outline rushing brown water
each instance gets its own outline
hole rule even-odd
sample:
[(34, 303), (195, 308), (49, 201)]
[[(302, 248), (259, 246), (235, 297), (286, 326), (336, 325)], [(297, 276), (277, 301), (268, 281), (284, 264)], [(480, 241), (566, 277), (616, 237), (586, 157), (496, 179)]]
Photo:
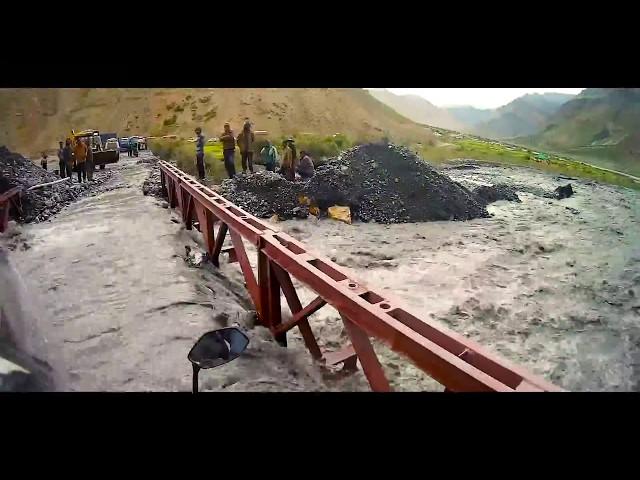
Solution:
[[(438, 222), (398, 225), (344, 224), (326, 220), (290, 221), (276, 224), (321, 253), (354, 270), (357, 277), (404, 300), (409, 310), (428, 320), (449, 326), (569, 390), (637, 390), (640, 369), (640, 288), (639, 194), (630, 190), (572, 181), (577, 195), (566, 200), (552, 200), (525, 193), (521, 194), (522, 203), (497, 202), (488, 208), (494, 217), (466, 222)], [(237, 264), (223, 265), (220, 270), (191, 267), (184, 259), (186, 244), (196, 249), (195, 234), (185, 231), (174, 213), (161, 207), (158, 200), (141, 195), (140, 186), (148, 172), (144, 166), (126, 162), (118, 168), (121, 180), (130, 186), (76, 202), (47, 223), (23, 227), (22, 237), (31, 248), (10, 253), (29, 295), (29, 308), (35, 311), (49, 349), (58, 357), (65, 390), (190, 390), (192, 372), (185, 356), (193, 343), (203, 332), (230, 324), (250, 325), (250, 308)], [(288, 350), (278, 347), (261, 328), (250, 330), (251, 342), (245, 355), (226, 367), (201, 375), (202, 389), (249, 390), (367, 390), (362, 373), (342, 382), (330, 382), (312, 365), (297, 333), (293, 332)], [(552, 189), (562, 183), (545, 174), (529, 170), (489, 167), (466, 172), (449, 172), (456, 180), (489, 183), (497, 181)], [(394, 388), (401, 390), (439, 390), (443, 388), (382, 345), (376, 346)], [(336, 312), (326, 307), (311, 318), (311, 325), (322, 346), (333, 350), (348, 342)], [(301, 290), (302, 302), (313, 299), (312, 292)]]
[[(6, 271), (22, 296), (6, 300), (21, 345), (31, 345), (35, 339), (46, 338), (48, 356), (55, 359), (59, 376), (58, 389), (77, 391), (189, 391), (191, 387), (191, 368), (186, 355), (199, 336), (207, 331), (236, 323), (243, 327), (252, 327), (251, 307), (242, 284), (226, 278), (212, 268), (195, 268), (185, 261), (185, 245), (196, 249), (195, 236), (184, 229), (177, 214), (161, 207), (163, 202), (142, 195), (141, 184), (149, 173), (146, 167), (135, 163), (134, 158), (109, 167), (119, 171), (115, 181), (126, 183), (125, 187), (78, 201), (62, 211), (49, 222), (21, 227), (19, 248), (9, 254), (18, 273)], [(263, 328), (249, 329), (250, 347), (242, 357), (225, 367), (201, 373), (201, 389), (256, 390), (325, 390), (329, 388), (307, 354), (296, 348), (284, 349), (278, 346)]]
[[(357, 277), (403, 299), (410, 310), (425, 319), (442, 324), (473, 339), (569, 390), (638, 390), (640, 378), (640, 207), (638, 191), (571, 180), (577, 194), (568, 199), (554, 200), (520, 192), (522, 203), (498, 202), (489, 206), (492, 218), (461, 222), (435, 222), (403, 225), (345, 224), (329, 221), (299, 221), (280, 224), (285, 230), (339, 264), (352, 268)], [(485, 167), (478, 170), (448, 172), (455, 180), (487, 183), (500, 182), (550, 190), (568, 182), (537, 171), (515, 168)], [(389, 376), (397, 388), (416, 390), (440, 388), (414, 368), (382, 347), (380, 351)], [(337, 315), (322, 311), (311, 321), (317, 331), (333, 342), (343, 333)]]

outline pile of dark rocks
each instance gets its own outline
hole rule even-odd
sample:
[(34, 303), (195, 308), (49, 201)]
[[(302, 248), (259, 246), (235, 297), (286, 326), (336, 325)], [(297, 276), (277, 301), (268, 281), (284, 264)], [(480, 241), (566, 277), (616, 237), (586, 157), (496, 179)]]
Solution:
[(121, 187), (110, 183), (113, 173), (108, 169), (94, 171), (94, 182), (77, 183), (77, 176), (72, 177), (73, 182), (67, 181), (29, 191), (27, 189), (33, 186), (60, 180), (60, 177), (49, 171), (43, 169), (21, 155), (10, 151), (4, 146), (0, 146), (0, 193), (16, 186), (22, 187), (22, 213), (16, 220), (24, 223), (44, 221), (72, 202), (81, 197), (92, 195)]
[[(161, 184), (161, 175), (159, 167), (155, 164), (151, 164), (149, 173), (148, 177), (144, 181), (142, 187), (142, 191), (144, 195), (149, 195), (161, 198), (164, 198), (164, 195)], [(140, 159), (137, 163), (141, 163)], [(145, 163), (152, 163), (150, 162), (142, 162)]]
[(306, 193), (322, 209), (336, 204), (349, 206), (354, 217), (363, 221), (387, 223), (418, 222), (440, 220), (467, 220), (480, 217), (489, 217), (485, 207), (472, 192), (430, 166), (409, 149), (386, 143), (372, 143), (355, 147), (317, 169), (316, 174), (306, 185)]
[(516, 190), (513, 186), (497, 184), (495, 185), (481, 185), (474, 189), (473, 192), (477, 197), (485, 202), (486, 205), (500, 200), (512, 201), (520, 203), (521, 201), (516, 192)]
[(220, 186), (219, 193), (241, 208), (258, 217), (266, 218), (275, 215), (283, 219), (287, 219), (296, 217), (303, 218), (308, 216), (308, 206), (301, 204), (300, 199), (305, 193), (305, 182), (290, 182), (277, 173), (266, 171), (260, 171), (252, 174), (238, 174), (232, 179), (225, 179)]
[(262, 172), (251, 175), (238, 175), (235, 179), (223, 181), (221, 194), (244, 209), (259, 217), (268, 217), (276, 214), (282, 218), (302, 217), (307, 214), (306, 206), (301, 206), (299, 199), (304, 195), (323, 211), (334, 205), (349, 206), (354, 219), (366, 222), (390, 223), (419, 222), (437, 220), (465, 220), (489, 216), (484, 203), (469, 190), (437, 171), (408, 149), (385, 143), (373, 143), (355, 147), (328, 161), (317, 169), (314, 177), (306, 181), (289, 182), (280, 175), (270, 172)]

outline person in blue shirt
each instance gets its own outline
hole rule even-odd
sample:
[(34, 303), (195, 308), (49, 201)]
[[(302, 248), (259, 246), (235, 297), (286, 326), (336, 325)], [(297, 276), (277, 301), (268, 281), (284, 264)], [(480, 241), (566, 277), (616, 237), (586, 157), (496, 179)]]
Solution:
[(130, 136), (129, 141), (129, 156), (138, 156), (138, 145), (137, 140)]
[(267, 171), (271, 171), (274, 172), (277, 165), (277, 161), (278, 153), (276, 148), (269, 139), (267, 141), (267, 145), (262, 148), (260, 152), (262, 159)]

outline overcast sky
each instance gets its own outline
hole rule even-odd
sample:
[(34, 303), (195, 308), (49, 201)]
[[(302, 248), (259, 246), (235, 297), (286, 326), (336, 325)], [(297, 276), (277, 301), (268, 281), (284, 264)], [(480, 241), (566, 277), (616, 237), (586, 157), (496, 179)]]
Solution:
[(540, 93), (551, 92), (577, 94), (584, 89), (580, 88), (492, 88), (386, 88), (393, 93), (401, 95), (410, 94), (418, 95), (423, 97), (435, 105), (441, 107), (464, 105), (470, 105), (479, 108), (496, 108), (506, 104), (515, 99), (528, 93)]

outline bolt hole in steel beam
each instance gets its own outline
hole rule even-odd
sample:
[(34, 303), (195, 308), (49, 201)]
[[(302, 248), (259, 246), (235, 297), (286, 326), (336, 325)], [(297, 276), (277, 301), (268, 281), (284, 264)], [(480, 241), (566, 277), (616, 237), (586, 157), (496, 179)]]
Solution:
[(375, 304), (379, 303), (385, 299), (373, 292), (366, 292), (362, 294), (359, 296), (371, 304)]
[(318, 259), (313, 259), (308, 261), (308, 263), (323, 273), (331, 278), (335, 281), (342, 281), (348, 278), (347, 277), (320, 260)]
[(276, 235), (274, 235), (274, 238), (283, 246), (295, 254), (299, 255), (300, 254), (306, 253), (306, 251), (295, 244), (287, 241)]
[(386, 303), (382, 303), (378, 306), (381, 308), (386, 310), (390, 308), (390, 305)]

